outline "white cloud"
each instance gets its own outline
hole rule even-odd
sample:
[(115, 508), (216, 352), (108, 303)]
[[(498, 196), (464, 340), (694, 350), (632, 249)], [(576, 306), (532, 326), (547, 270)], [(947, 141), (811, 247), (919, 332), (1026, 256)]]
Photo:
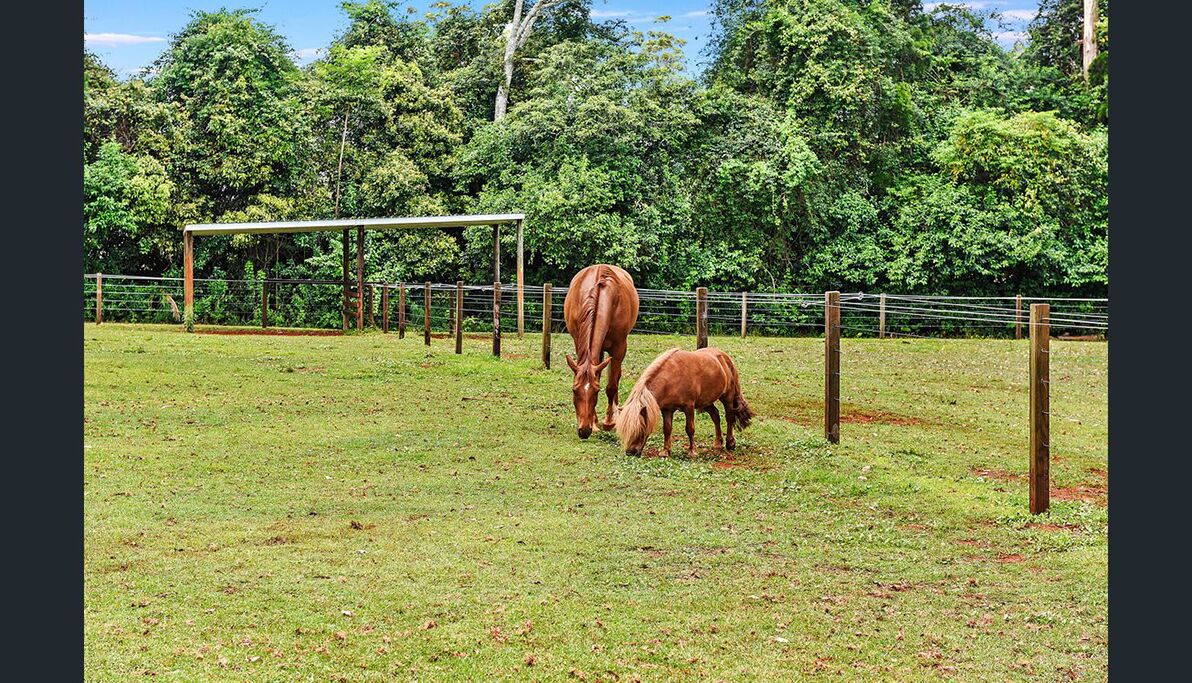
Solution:
[(631, 15), (632, 11), (614, 10), (592, 10), (589, 15), (594, 18), (600, 18), (623, 17)]
[(1015, 10), (1008, 10), (1001, 13), (1004, 18), (1020, 21), (1029, 21), (1035, 18), (1036, 12), (1035, 10), (1025, 9), (1019, 9)]
[(107, 45), (111, 46), (122, 45), (132, 45), (148, 43), (166, 42), (165, 38), (153, 36), (142, 36), (130, 34), (118, 33), (84, 33), (84, 40), (86, 44)]
[(296, 50), (292, 53), (296, 59), (304, 60), (307, 59), (312, 59), (320, 56), (325, 52), (325, 48), (317, 47), (313, 47), (309, 48), (304, 48)]
[(697, 11), (692, 11), (679, 15), (680, 18), (692, 18), (703, 17), (708, 15), (708, 10), (699, 10)]
[(992, 33), (994, 39), (1001, 43), (1012, 43), (1027, 40), (1027, 33), (1020, 31), (1001, 31)]

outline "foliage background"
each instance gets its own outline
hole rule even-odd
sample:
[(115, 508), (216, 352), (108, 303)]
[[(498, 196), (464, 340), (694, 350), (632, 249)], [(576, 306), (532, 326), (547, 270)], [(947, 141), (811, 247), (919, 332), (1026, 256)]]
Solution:
[[(322, 58), (299, 70), (283, 37), (246, 10), (198, 12), (175, 35), (148, 77), (121, 81), (92, 54), (84, 51), (84, 235), (86, 270), (135, 274), (179, 274), (181, 225), (192, 222), (517, 211), (526, 212), (527, 279), (560, 283), (593, 261), (618, 263), (648, 287), (787, 290), (856, 289), (941, 294), (1106, 294), (1108, 251), (1108, 4), (1101, 4), (1100, 54), (1086, 83), (1080, 71), (1081, 0), (1043, 0), (1025, 45), (1006, 52), (992, 39), (990, 18), (963, 7), (924, 7), (915, 0), (717, 0), (708, 71), (694, 78), (683, 69), (684, 45), (659, 22), (643, 33), (623, 21), (594, 19), (587, 0), (568, 0), (549, 12), (519, 55), (507, 117), (492, 122), (509, 0), (476, 9), (441, 2), (427, 16), (410, 16), (393, 3), (343, 3), (350, 24)], [(366, 272), (376, 279), (484, 282), (492, 268), (488, 229), (368, 235)], [(195, 259), (203, 276), (339, 277), (340, 246), (335, 234), (206, 238)]]

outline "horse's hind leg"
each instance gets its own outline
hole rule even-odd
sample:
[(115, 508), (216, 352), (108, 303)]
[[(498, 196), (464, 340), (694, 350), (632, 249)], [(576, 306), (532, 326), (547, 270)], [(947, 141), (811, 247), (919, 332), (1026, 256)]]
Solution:
[(721, 399), (725, 409), (725, 419), (727, 427), (727, 437), (725, 443), (725, 447), (730, 451), (735, 450), (735, 438), (733, 432), (736, 419), (736, 412), (730, 406), (728, 399)]
[(606, 422), (601, 426), (605, 431), (615, 428), (614, 420), (619, 400), (619, 383), (622, 371), (622, 363), (626, 350), (627, 344), (623, 343), (610, 352), (611, 361), (608, 367), (609, 371), (608, 383), (606, 388), (607, 406)]
[(723, 448), (721, 422), (720, 421), (720, 416), (715, 404), (710, 404), (705, 410), (711, 418), (715, 427), (715, 434), (714, 449), (719, 451)]
[(694, 426), (695, 412), (693, 404), (684, 408), (685, 420), (685, 428), (688, 438), (688, 444), (687, 453), (688, 457), (695, 457), (695, 451), (694, 438), (695, 428)]

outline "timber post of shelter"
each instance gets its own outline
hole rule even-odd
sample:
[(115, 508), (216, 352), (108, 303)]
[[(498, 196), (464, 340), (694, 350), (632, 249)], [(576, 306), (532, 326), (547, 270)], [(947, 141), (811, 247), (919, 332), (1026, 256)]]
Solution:
[(886, 336), (886, 295), (883, 293), (879, 295), (879, 338), (883, 340)]
[(462, 354), (463, 333), (462, 326), (463, 313), (464, 285), (463, 281), (457, 281), (455, 291), (454, 322), (455, 344), (455, 354)]
[(542, 353), (542, 360), (544, 368), (549, 370), (551, 357), (552, 305), (552, 283), (546, 282), (543, 287)]
[(696, 291), (696, 346), (698, 350), (707, 347), (708, 342), (707, 339), (708, 334), (707, 325), (708, 316), (707, 309), (707, 287), (699, 287)]
[(825, 322), (825, 390), (824, 433), (827, 440), (832, 443), (839, 443), (840, 433), (840, 308), (838, 291), (825, 292), (824, 318)]
[(746, 339), (747, 327), (747, 293), (742, 291), (741, 310), (740, 335), (742, 339)]
[(1029, 510), (1031, 514), (1041, 514), (1049, 509), (1050, 406), (1049, 355), (1050, 323), (1050, 305), (1046, 303), (1031, 304), (1030, 315), (1030, 419)]
[(193, 233), (184, 230), (184, 324), (187, 332), (193, 332), (194, 326), (194, 290), (193, 267)]
[(523, 240), (523, 227), (524, 221), (519, 220), (516, 224), (517, 256), (516, 268), (517, 286), (516, 301), (517, 299), (517, 333), (519, 339), (524, 337), (524, 263)]
[(424, 298), (423, 296), (424, 305), (423, 309), (424, 315), (424, 344), (429, 346), (431, 342), (431, 291), (432, 283), (428, 281), (424, 285)]
[(494, 356), (499, 358), (501, 354), (501, 335), (500, 322), (501, 314), (500, 307), (501, 285), (499, 281), (494, 281), (493, 294), (493, 315), (492, 320), (493, 324), (492, 339), (492, 352)]
[[(323, 220), (231, 223), (189, 224), (183, 229), (184, 253), (184, 304), (186, 330), (192, 332), (194, 323), (194, 237), (201, 235), (268, 234), (323, 232), (342, 232), (343, 307), (342, 316), (343, 329), (347, 331), (350, 311), (352, 281), (350, 269), (351, 229), (357, 230), (357, 255), (355, 305), (357, 329), (363, 329), (364, 287), (364, 234), (366, 230), (417, 229), (435, 228), (440, 229), (490, 225), (494, 230), (494, 280), (500, 280), (500, 226), (504, 224), (518, 224), (519, 234), (526, 215), (515, 213), (453, 216), (366, 218)], [(404, 336), (404, 326), (399, 318), (399, 337)], [(524, 263), (519, 239), (518, 263)], [(404, 295), (399, 310), (399, 314), (404, 314)], [(522, 292), (522, 283), (519, 277), (519, 293)]]
[(95, 320), (96, 324), (102, 324), (102, 285), (103, 277), (102, 273), (97, 273), (96, 280), (95, 316)]
[(382, 333), (388, 333), (389, 329), (389, 295), (390, 285), (386, 282), (382, 287), (381, 303), (382, 311), (382, 323), (381, 327)]
[(1016, 313), (1015, 311), (1016, 331), (1016, 339), (1022, 339), (1022, 298), (1020, 294), (1015, 296), (1015, 305)]
[(262, 280), (261, 291), (261, 326), (263, 329), (268, 327), (268, 280)]
[(398, 326), (398, 333), (399, 339), (403, 339), (405, 334), (406, 322), (406, 291), (404, 282), (399, 282)]

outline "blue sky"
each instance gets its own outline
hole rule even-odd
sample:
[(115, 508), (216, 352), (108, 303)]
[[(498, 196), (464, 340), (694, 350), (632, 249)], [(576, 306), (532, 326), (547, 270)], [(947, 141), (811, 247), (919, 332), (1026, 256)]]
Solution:
[[(346, 19), (339, 0), (156, 0), (85, 0), (84, 11), (85, 44), (122, 77), (129, 77), (150, 64), (168, 44), (169, 37), (185, 25), (194, 10), (216, 10), (220, 8), (260, 8), (257, 18), (276, 27), (295, 51), (297, 60), (301, 65), (315, 58), (346, 26)], [(685, 48), (690, 70), (700, 71), (701, 53), (711, 31), (708, 0), (657, 0), (649, 3), (630, 0), (593, 0), (592, 15), (597, 18), (617, 18), (646, 27), (653, 25), (657, 16), (666, 15), (673, 17), (664, 26), (667, 31), (687, 41)], [(999, 42), (1008, 47), (1023, 37), (1024, 28), (1034, 15), (1039, 0), (968, 0), (952, 4), (963, 4), (982, 11), (997, 10), (1004, 14), (1006, 27), (995, 28)], [(404, 4), (422, 14), (434, 0), (414, 0)], [(472, 6), (484, 6), (484, 0), (472, 0)], [(927, 8), (941, 3), (925, 2)]]

